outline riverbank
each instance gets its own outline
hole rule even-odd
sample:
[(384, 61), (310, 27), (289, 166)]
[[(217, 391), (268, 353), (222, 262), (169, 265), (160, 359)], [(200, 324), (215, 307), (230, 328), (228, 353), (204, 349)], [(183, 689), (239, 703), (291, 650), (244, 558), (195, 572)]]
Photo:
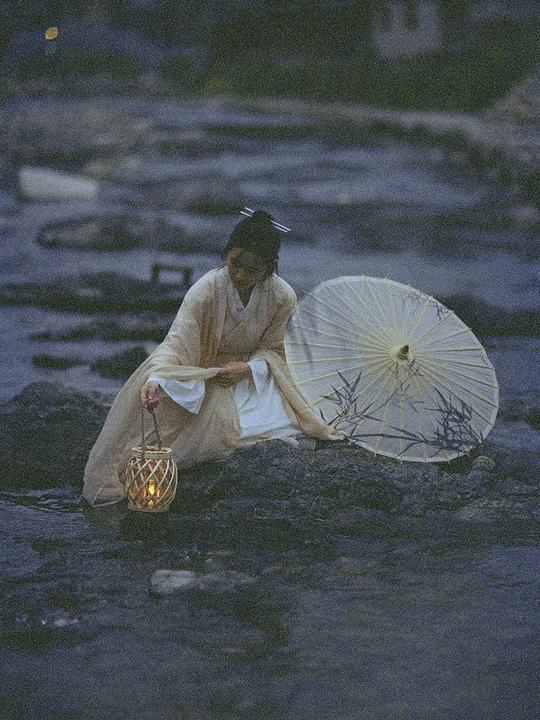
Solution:
[[(481, 114), (447, 113), (396, 110), (339, 103), (324, 103), (286, 98), (245, 98), (217, 95), (202, 99), (182, 99), (187, 108), (192, 103), (207, 107), (216, 118), (227, 112), (268, 114), (270, 125), (264, 132), (267, 139), (299, 136), (324, 123), (326, 133), (341, 138), (348, 133), (368, 133), (411, 141), (427, 147), (435, 145), (445, 153), (445, 161), (449, 172), (498, 186), (517, 202), (516, 218), (526, 223), (537, 223), (540, 217), (539, 197), (540, 179), (540, 72), (529, 77), (489, 111)], [(136, 107), (138, 101), (164, 103), (174, 100), (174, 93), (166, 84), (155, 87), (151, 78), (147, 89), (143, 86), (127, 94), (96, 83), (94, 90), (67, 98), (64, 88), (59, 94), (42, 84), (21, 88), (21, 93), (4, 99), (0, 109), (0, 174), (7, 183), (18, 167), (25, 165), (49, 166), (59, 169), (76, 169), (95, 177), (114, 164), (126, 167), (131, 154), (152, 154), (195, 146), (205, 149), (205, 134), (200, 131), (189, 131), (189, 124), (180, 132), (129, 110), (130, 103)], [(212, 196), (208, 208), (231, 204), (231, 189), (220, 187), (210, 191)], [(237, 137), (249, 138), (255, 130), (249, 125), (237, 129)], [(278, 116), (281, 122), (277, 125), (270, 118)], [(223, 196), (215, 202), (216, 193)]]
[[(0, 612), (0, 662), (3, 672), (0, 706), (4, 720), (34, 720), (38, 717), (76, 717), (85, 720), (192, 717), (255, 720), (337, 720), (342, 717), (391, 720), (498, 717), (533, 720), (537, 702), (537, 609), (540, 503), (537, 481), (540, 455), (532, 450), (509, 451), (488, 440), (472, 456), (441, 465), (404, 463), (376, 456), (350, 444), (302, 450), (274, 440), (240, 450), (220, 462), (205, 463), (182, 473), (177, 497), (169, 512), (156, 515), (129, 511), (124, 503), (95, 509), (80, 500), (82, 466), (107, 409), (101, 402), (57, 384), (34, 384), (0, 408), (3, 460), (10, 473), (1, 477), (0, 498), (3, 520), (0, 532), (4, 598)], [(408, 694), (401, 700), (393, 690), (397, 678)], [(497, 688), (512, 685), (512, 697)]]
[[(490, 152), (501, 152), (528, 166), (538, 165), (540, 161), (540, 143), (538, 129), (540, 122), (540, 66), (487, 110), (479, 113), (439, 112), (395, 109), (332, 101), (326, 102), (280, 97), (233, 96), (217, 92), (203, 97), (193, 96), (194, 102), (205, 102), (216, 107), (278, 112), (294, 116), (310, 116), (352, 124), (369, 129), (379, 126), (414, 137), (431, 136), (438, 139), (442, 137), (459, 138), (468, 145)], [(47, 104), (56, 105), (58, 114), (62, 112), (63, 101), (98, 102), (102, 105), (103, 119), (94, 118), (104, 129), (111, 119), (107, 106), (115, 99), (153, 101), (159, 102), (180, 100), (189, 103), (190, 97), (179, 93), (177, 88), (158, 74), (149, 73), (131, 80), (120, 80), (105, 76), (58, 79), (53, 77), (24, 82), (7, 78), (0, 92), (1, 106), (16, 104), (25, 99), (35, 99)], [(50, 116), (40, 119), (45, 133), (54, 113), (53, 107)]]

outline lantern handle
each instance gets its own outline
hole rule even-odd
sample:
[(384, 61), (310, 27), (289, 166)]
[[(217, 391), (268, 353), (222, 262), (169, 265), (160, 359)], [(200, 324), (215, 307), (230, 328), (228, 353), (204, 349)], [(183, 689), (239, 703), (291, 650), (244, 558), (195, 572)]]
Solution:
[[(161, 450), (163, 446), (162, 440), (158, 428), (156, 416), (154, 410), (147, 410), (152, 415), (154, 427), (154, 431), (156, 436), (159, 450)], [(142, 452), (142, 458), (144, 459), (146, 448), (146, 442), (144, 422), (144, 408), (141, 408), (141, 428), (142, 438), (141, 442)]]

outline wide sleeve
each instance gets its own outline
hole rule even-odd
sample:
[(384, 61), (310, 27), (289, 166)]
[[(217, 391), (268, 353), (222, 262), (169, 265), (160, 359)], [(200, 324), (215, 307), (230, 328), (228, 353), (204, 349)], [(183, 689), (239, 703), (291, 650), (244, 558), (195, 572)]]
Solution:
[(149, 369), (149, 376), (156, 376), (163, 377), (162, 371), (173, 366), (189, 366), (196, 367), (200, 365), (200, 327), (191, 309), (182, 305), (177, 314), (165, 339), (152, 353)]
[(213, 355), (208, 338), (212, 339), (217, 334), (213, 332), (212, 279), (205, 276), (188, 291), (165, 339), (153, 352), (148, 360), (145, 381), (152, 377), (183, 382), (208, 379), (216, 375), (219, 368), (210, 366)]

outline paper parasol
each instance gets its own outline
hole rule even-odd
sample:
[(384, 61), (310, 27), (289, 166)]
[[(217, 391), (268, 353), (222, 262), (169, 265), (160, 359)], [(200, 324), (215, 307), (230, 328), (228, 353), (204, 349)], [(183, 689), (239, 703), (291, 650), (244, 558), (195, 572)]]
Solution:
[(498, 386), (494, 369), (478, 339), (456, 315), (432, 297), (410, 287), (390, 280), (363, 276), (350, 276), (323, 282), (301, 300), (291, 317), (285, 339), (287, 359), (294, 380), (309, 403), (327, 423), (341, 432), (344, 437), (376, 453), (408, 461), (431, 462), (450, 460), (466, 453), (485, 439), (494, 424), (498, 408)]

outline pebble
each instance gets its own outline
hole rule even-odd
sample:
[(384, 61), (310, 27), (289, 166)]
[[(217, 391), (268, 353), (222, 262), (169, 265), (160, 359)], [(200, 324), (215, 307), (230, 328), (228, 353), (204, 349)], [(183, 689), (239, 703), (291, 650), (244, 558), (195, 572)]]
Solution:
[(255, 577), (235, 571), (218, 571), (199, 576), (195, 572), (186, 570), (159, 569), (155, 571), (151, 578), (151, 592), (156, 595), (165, 596), (177, 592), (195, 589), (216, 593), (228, 592), (240, 587), (250, 586), (257, 582)]
[(197, 586), (197, 577), (195, 572), (186, 570), (161, 569), (154, 572), (151, 578), (151, 590), (155, 595), (165, 596), (175, 592), (189, 589)]
[(496, 465), (495, 461), (491, 458), (483, 455), (478, 457), (473, 461), (472, 466), (472, 470), (483, 470), (489, 472), (495, 470)]

